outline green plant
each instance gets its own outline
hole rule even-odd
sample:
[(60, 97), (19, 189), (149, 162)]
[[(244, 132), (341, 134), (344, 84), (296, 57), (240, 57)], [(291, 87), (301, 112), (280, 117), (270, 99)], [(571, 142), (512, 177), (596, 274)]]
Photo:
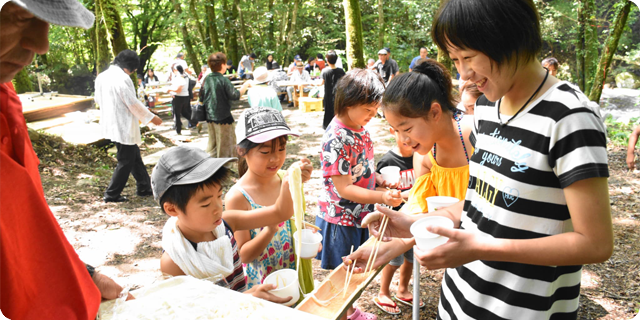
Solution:
[(631, 133), (638, 118), (632, 118), (628, 123), (618, 122), (609, 117), (605, 121), (607, 128), (607, 136), (611, 143), (615, 146), (623, 147), (628, 145), (629, 134)]

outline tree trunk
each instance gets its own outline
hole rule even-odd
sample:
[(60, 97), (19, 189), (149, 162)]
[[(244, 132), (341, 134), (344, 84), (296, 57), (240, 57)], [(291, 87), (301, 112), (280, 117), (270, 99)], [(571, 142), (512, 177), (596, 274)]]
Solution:
[(595, 5), (593, 0), (580, 0), (578, 6), (578, 43), (576, 52), (577, 58), (578, 80), (578, 84), (581, 90), (588, 96), (592, 85), (598, 57), (598, 52), (597, 48), (598, 42), (595, 15)]
[(626, 25), (631, 6), (631, 2), (628, 0), (622, 0), (621, 5), (614, 19), (613, 28), (609, 30), (609, 34), (605, 43), (600, 59), (590, 92), (589, 97), (590, 100), (599, 103), (605, 79), (613, 56), (617, 49), (620, 37)]
[(246, 34), (245, 29), (245, 25), (242, 10), (240, 4), (240, 0), (234, 0), (234, 12), (236, 12), (238, 17), (239, 17), (240, 27), (240, 36), (244, 50), (244, 54), (247, 54), (251, 53), (248, 49), (245, 38)]
[(111, 52), (106, 31), (104, 27), (104, 23), (102, 20), (103, 17), (99, 0), (96, 0), (94, 7), (94, 12), (96, 17), (96, 21), (93, 26), (92, 35), (94, 39), (94, 44), (95, 72), (96, 76), (106, 69), (114, 57)]
[(192, 71), (196, 74), (200, 71), (201, 67), (199, 59), (196, 53), (193, 48), (192, 44), (187, 28), (185, 21), (182, 21), (182, 11), (181, 6), (179, 0), (172, 0), (173, 2), (175, 11), (180, 22), (180, 27), (183, 39), (184, 44), (187, 52), (186, 58), (194, 68)]
[(119, 12), (113, 0), (100, 0), (99, 3), (101, 7), (102, 18), (104, 18), (103, 22), (108, 31), (108, 34), (110, 39), (113, 56), (117, 56), (117, 54), (124, 50), (129, 49), (128, 45), (126, 41), (126, 36), (124, 32), (122, 20)]
[[(190, 0), (189, 2), (189, 6), (190, 12), (195, 22), (194, 22), (203, 42), (204, 42), (207, 51), (211, 49), (211, 40), (207, 35), (204, 28), (203, 27), (196, 8), (195, 0)], [(199, 69), (196, 71), (199, 72)]]
[[(269, 20), (269, 24), (267, 33), (268, 45), (270, 46), (274, 46), (275, 44), (274, 31), (274, 19), (275, 13), (273, 10), (273, 4), (274, 0), (269, 0), (268, 5), (268, 9), (270, 16)], [(284, 60), (280, 62), (284, 63)]]
[(346, 46), (348, 65), (349, 69), (358, 68), (365, 68), (362, 28), (359, 0), (343, 0), (343, 2), (345, 13), (346, 35)]
[(291, 51), (292, 45), (291, 40), (294, 36), (296, 25), (297, 16), (300, 0), (294, 0), (293, 10), (291, 16), (291, 25), (288, 31), (286, 41), (285, 53), (284, 58), (288, 58), (293, 55)]
[(207, 24), (212, 45), (215, 52), (220, 51), (220, 45), (218, 35), (217, 25), (216, 21), (215, 4), (215, 0), (210, 0), (210, 3), (205, 4), (207, 16)]
[(384, 46), (385, 27), (384, 22), (383, 0), (378, 0), (378, 23), (379, 29), (378, 40), (378, 44), (377, 49), (383, 48)]
[[(232, 60), (236, 66), (239, 62), (238, 49), (237, 36), (235, 26), (232, 26), (231, 21), (232, 19), (235, 22), (237, 19), (237, 10), (233, 10), (229, 11), (228, 0), (223, 0), (223, 13), (225, 16), (225, 28), (227, 32), (227, 36), (225, 38), (226, 41), (225, 46), (227, 51), (226, 54), (228, 58)], [(226, 14), (231, 11), (231, 18)]]

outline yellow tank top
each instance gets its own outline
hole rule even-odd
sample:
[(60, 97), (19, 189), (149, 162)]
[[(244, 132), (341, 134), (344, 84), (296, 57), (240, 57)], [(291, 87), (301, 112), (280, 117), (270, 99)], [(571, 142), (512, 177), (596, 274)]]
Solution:
[[(430, 172), (419, 177), (414, 183), (409, 195), (409, 199), (406, 204), (402, 207), (401, 211), (409, 214), (424, 213), (428, 212), (428, 206), (426, 200), (427, 197), (436, 196), (448, 196), (457, 198), (463, 200), (466, 194), (469, 178), (469, 165), (455, 168), (446, 168), (437, 164), (431, 153), (428, 156), (432, 164)], [(470, 153), (473, 154), (473, 149)]]

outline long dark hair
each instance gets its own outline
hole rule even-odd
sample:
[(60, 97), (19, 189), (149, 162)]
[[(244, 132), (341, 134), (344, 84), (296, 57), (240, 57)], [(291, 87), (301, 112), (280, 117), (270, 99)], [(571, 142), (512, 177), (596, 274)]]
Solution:
[(438, 102), (442, 107), (443, 112), (449, 113), (453, 116), (456, 111), (455, 104), (456, 102), (452, 93), (452, 86), (451, 77), (448, 71), (443, 65), (432, 59), (419, 59), (411, 72), (402, 74), (394, 78), (389, 84), (382, 100), (381, 108), (383, 112), (393, 112), (408, 118), (424, 118), (428, 116), (432, 102)]

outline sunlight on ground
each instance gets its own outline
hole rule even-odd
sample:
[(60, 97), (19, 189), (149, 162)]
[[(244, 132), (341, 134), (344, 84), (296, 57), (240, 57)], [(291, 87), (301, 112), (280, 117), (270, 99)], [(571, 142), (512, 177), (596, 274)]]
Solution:
[(601, 280), (599, 276), (598, 276), (594, 273), (587, 270), (586, 271), (583, 267), (581, 283), (581, 289), (596, 289)]
[(115, 230), (104, 229), (93, 232), (81, 232), (77, 234), (77, 238), (76, 245), (82, 246), (76, 250), (81, 258), (84, 262), (94, 265), (104, 265), (114, 253), (126, 255), (135, 253), (136, 246), (141, 240), (138, 236), (133, 234), (131, 229), (127, 227), (123, 227)]

